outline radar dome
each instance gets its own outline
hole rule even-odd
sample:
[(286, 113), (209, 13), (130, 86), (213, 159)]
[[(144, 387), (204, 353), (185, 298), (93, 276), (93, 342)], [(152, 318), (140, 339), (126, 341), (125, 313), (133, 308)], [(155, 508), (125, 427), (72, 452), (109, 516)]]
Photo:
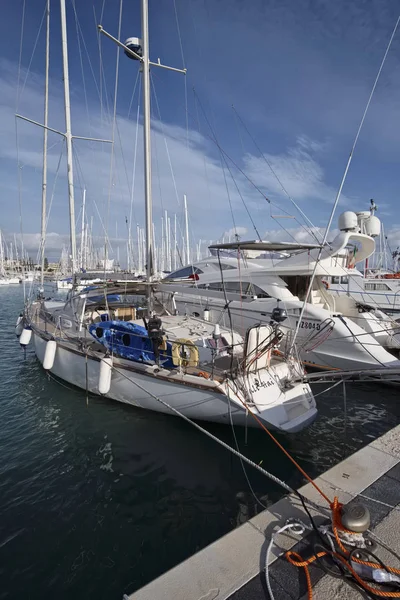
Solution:
[(378, 217), (371, 215), (365, 222), (364, 229), (365, 227), (365, 233), (370, 236), (372, 237), (376, 237), (380, 235), (381, 227), (381, 223)]
[(356, 231), (358, 228), (358, 221), (356, 213), (350, 211), (346, 211), (339, 216), (339, 229), (342, 231), (352, 231), (352, 230)]

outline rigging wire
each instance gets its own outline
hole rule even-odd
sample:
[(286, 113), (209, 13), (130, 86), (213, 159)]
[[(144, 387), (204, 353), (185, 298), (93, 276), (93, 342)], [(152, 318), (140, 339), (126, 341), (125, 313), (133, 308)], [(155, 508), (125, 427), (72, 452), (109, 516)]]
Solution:
[[(79, 153), (76, 147), (75, 149), (74, 154), (74, 159), (76, 167), (77, 175), (79, 179), (82, 183), (81, 184), (81, 188), (85, 187), (82, 166), (79, 157)], [(107, 229), (104, 223), (96, 201), (93, 197), (92, 201), (96, 209), (100, 222), (100, 224), (103, 230), (105, 238), (110, 248), (110, 251), (112, 251), (112, 247), (110, 239), (108, 235)]]
[(176, 0), (173, 0), (175, 18), (176, 22), (178, 36), (181, 54), (182, 61), (183, 67), (184, 68), (186, 67), (185, 62), (183, 47), (181, 32), (180, 27), (177, 10), (176, 4)]
[(253, 496), (256, 501), (264, 510), (268, 510), (268, 506), (263, 503), (257, 496), (252, 486), (243, 461), (242, 456), (236, 434), (233, 421), (232, 415), (231, 402), (230, 396), (228, 393), (228, 405), (229, 417), (232, 433), (234, 440), (236, 449), (240, 455), (238, 457), (247, 483), (250, 490)]
[[(307, 506), (307, 504), (312, 508), (320, 511), (325, 509), (304, 496), (285, 482), (266, 470), (258, 464), (253, 461), (233, 448), (216, 436), (159, 397), (155, 395), (136, 381), (125, 374), (124, 372), (113, 365), (112, 368), (123, 377), (132, 383), (144, 392), (157, 401), (170, 411), (190, 424), (202, 433), (213, 440), (236, 456), (241, 458), (245, 462), (260, 472), (268, 478), (291, 494), (295, 494), (300, 500), (316, 532), (320, 537), (320, 533)], [(272, 439), (290, 460), (319, 492), (326, 501), (331, 504), (327, 497), (318, 486), (305, 472), (289, 453), (267, 429), (263, 427)], [(86, 350), (90, 353), (90, 349)]]
[(16, 112), (18, 112), (18, 108), (20, 95), (20, 86), (21, 70), (22, 60), (23, 42), (24, 36), (25, 20), (26, 0), (23, 0), (22, 16), (21, 21), (20, 43), (19, 52), (18, 70), (17, 79), (17, 84), (16, 107)]
[[(29, 63), (26, 72), (23, 84), (20, 90), (20, 86), (22, 63), (23, 41), (25, 25), (26, 0), (24, 0), (23, 4), (21, 26), (19, 56), (17, 82), (16, 107), (16, 114), (18, 111), (19, 101), (24, 92), (39, 39), (47, 11), (47, 0), (46, 0), (41, 20), (34, 43)], [(18, 120), (15, 116), (15, 132), (18, 181), (18, 194), (19, 220), (21, 243), (21, 251), (23, 262), (25, 260), (24, 256), (25, 252), (24, 246), (23, 225), (22, 202), (22, 167), (20, 161), (19, 136), (18, 133)], [(24, 302), (26, 302), (26, 291), (25, 278), (23, 275), (22, 280), (23, 286)], [(22, 265), (22, 272), (24, 276), (24, 268)]]
[[(138, 82), (141, 88), (141, 83), (140, 70), (138, 70), (137, 73), (133, 89), (131, 96), (129, 105), (128, 109), (127, 118), (129, 121), (134, 98)], [(140, 97), (140, 87), (139, 90), (138, 97)]]
[[(217, 147), (220, 152), (228, 159), (250, 184), (253, 188), (254, 187), (269, 205), (277, 208), (289, 217), (294, 219), (298, 224), (301, 227), (309, 234), (309, 230), (295, 217), (289, 213), (270, 199), (264, 193), (245, 172), (232, 158), (223, 148), (219, 143), (212, 127), (207, 117), (203, 106), (194, 88), (193, 91), (195, 98), (199, 104), (205, 119), (212, 134), (207, 136)], [(276, 221), (279, 226), (293, 239), (296, 241), (290, 231), (285, 229), (282, 224)], [(276, 220), (271, 212), (270, 215), (272, 219)]]
[[(194, 98), (199, 104), (202, 111), (204, 117), (209, 128), (214, 142), (219, 150), (220, 154), (221, 165), (223, 172), (225, 184), (227, 190), (229, 202), (230, 207), (234, 226), (236, 230), (235, 220), (233, 214), (233, 210), (226, 180), (225, 172), (222, 163), (223, 159), (233, 180), (233, 177), (226, 160), (225, 153), (218, 142), (215, 132), (206, 114), (198, 96), (195, 89), (193, 87)], [(244, 200), (243, 196), (239, 193), (241, 200), (254, 229), (259, 239), (261, 238), (256, 225)], [(236, 182), (235, 183), (237, 190), (238, 188)]]
[(260, 155), (266, 163), (280, 186), (282, 190), (289, 200), (299, 212), (304, 219), (310, 226), (311, 228), (309, 232), (316, 240), (318, 244), (320, 241), (314, 233), (313, 230), (315, 227), (311, 221), (307, 216), (301, 209), (291, 196), (283, 184), (272, 165), (271, 161), (268, 160), (257, 143), (255, 139), (251, 134), (248, 128), (241, 117), (238, 113), (234, 105), (231, 106), (233, 110), (237, 119), (238, 119), (253, 142)]
[[(181, 54), (183, 69), (187, 68), (186, 67), (182, 39), (181, 32), (176, 4), (176, 0), (173, 0), (175, 18), (176, 22), (178, 36)], [(184, 85), (185, 107), (186, 131), (186, 146), (189, 147), (189, 130), (188, 107), (188, 97), (187, 82), (187, 78), (185, 75), (184, 80)]]
[(80, 34), (80, 26), (78, 26), (78, 17), (76, 9), (76, 4), (75, 0), (72, 0), (72, 5), (74, 13), (76, 32), (78, 47), (80, 64), (82, 79), (82, 83), (85, 103), (86, 113), (90, 130), (92, 133), (92, 128), (89, 110), (88, 99), (87, 94), (85, 72), (84, 74), (84, 69), (82, 53)]
[[(173, 167), (165, 130), (165, 126), (161, 116), (160, 106), (159, 104), (152, 73), (150, 77), (151, 84), (156, 106), (158, 115), (159, 121), (161, 125), (161, 131), (164, 139), (164, 143), (165, 147), (172, 180), (175, 193), (176, 200), (179, 208), (183, 208), (179, 197), (175, 175)], [(179, 246), (177, 240), (174, 241), (178, 249), (178, 256), (182, 264), (182, 259), (179, 252)], [(180, 223), (179, 225), (180, 232), (183, 237), (183, 229)], [(193, 236), (193, 230), (192, 233)]]
[[(84, 66), (83, 58), (82, 45), (84, 47), (96, 90), (99, 96), (99, 90), (90, 57), (86, 45), (85, 39), (80, 24), (76, 6), (76, 0), (72, 0), (72, 5), (74, 13), (76, 33), (77, 38), (82, 82), (87, 120), (91, 137), (95, 137), (93, 134), (93, 124), (90, 115)], [(98, 171), (98, 165), (96, 161), (94, 150), (94, 146), (97, 142), (89, 141), (90, 154), (90, 158), (94, 171)], [(81, 172), (82, 189), (87, 189), (84, 179), (83, 172)], [(100, 143), (100, 149), (101, 155), (104, 156), (104, 144)], [(76, 227), (79, 220), (79, 214), (76, 219)], [(84, 258), (80, 257), (81, 265)]]
[(129, 228), (128, 232), (129, 240), (129, 244), (131, 243), (132, 225), (132, 220), (134, 199), (134, 195), (136, 176), (137, 154), (138, 138), (139, 126), (140, 106), (140, 102), (138, 102), (137, 110), (136, 123), (135, 141), (134, 150), (134, 157), (132, 170), (131, 191), (130, 205), (129, 220)]
[(165, 126), (163, 121), (161, 117), (161, 113), (157, 95), (154, 84), (153, 77), (151, 74), (150, 79), (158, 114), (161, 126), (161, 130), (164, 137), (164, 140), (167, 156), (173, 182), (174, 189), (177, 202), (179, 207), (181, 207), (181, 203), (179, 197), (176, 181), (175, 175), (172, 164), (169, 148), (166, 137), (167, 137), (165, 131)]
[[(50, 201), (47, 212), (44, 231), (45, 235), (43, 239), (41, 239), (37, 253), (36, 258), (36, 262), (38, 263), (43, 250), (43, 246), (46, 235), (48, 229), (48, 225), (50, 218), (51, 211), (55, 194), (56, 183), (57, 183), (59, 173), (62, 159), (64, 151), (64, 140), (58, 140), (52, 147), (60, 143), (62, 143), (61, 149), (57, 165), (53, 183), (52, 192), (50, 197)], [(30, 284), (28, 294), (28, 300), (31, 300), (33, 296), (35, 283), (33, 280)]]
[[(99, 22), (96, 17), (96, 12), (93, 4), (93, 9), (95, 25), (98, 35), (99, 64), (99, 94), (100, 100), (101, 118), (102, 121), (103, 117), (103, 83), (105, 86), (105, 77), (103, 65), (102, 50), (102, 37), (100, 32), (97, 28)], [(102, 9), (100, 15), (100, 23), (102, 23), (103, 19), (105, 4), (105, 0), (103, 0)], [(107, 108), (107, 113), (109, 118), (110, 112), (108, 101), (108, 97), (105, 93)]]
[(321, 244), (312, 274), (310, 280), (308, 288), (306, 293), (305, 302), (300, 315), (293, 338), (292, 347), (294, 346), (302, 319), (305, 311), (306, 303), (311, 293), (314, 280), (316, 275), (316, 271), (320, 261), (323, 249), (326, 243), (332, 223), (335, 212), (340, 199), (341, 193), (346, 180), (347, 176), (358, 141), (370, 105), (388, 54), (400, 22), (400, 15), (397, 20), (388, 43), (372, 88), (359, 125), (355, 136), (347, 162), (345, 168), (334, 202)]
[(227, 180), (224, 166), (222, 156), (220, 153), (220, 163), (223, 175), (224, 182), (228, 199), (231, 215), (233, 227), (237, 232), (237, 228), (233, 209), (231, 197)]
[[(41, 32), (45, 18), (47, 10), (47, 0), (46, 0), (44, 9), (39, 27), (34, 43), (28, 66), (26, 72), (22, 88), (19, 95), (17, 91), (17, 107), (19, 102), (20, 97), (23, 95), (32, 64)], [(21, 30), (21, 42), (20, 46), (21, 52), (20, 59), (22, 62), (22, 39), (23, 29), (24, 25), (22, 23)], [(18, 71), (18, 78), (20, 77), (21, 65), (20, 63)], [(25, 17), (25, 1), (24, 3), (24, 9), (23, 7), (24, 19)]]
[[(208, 173), (206, 157), (205, 153), (203, 153), (203, 156), (204, 170), (206, 182), (208, 195), (209, 210), (211, 213), (213, 206), (212, 207), (211, 197), (211, 193)], [(200, 120), (198, 105), (199, 104), (195, 103), (195, 108), (197, 121), (197, 125), (198, 133), (201, 135), (203, 135), (201, 131)]]
[[(172, 406), (161, 398), (153, 394), (147, 389), (136, 381), (128, 376), (120, 369), (113, 365), (112, 367), (116, 372), (157, 401), (170, 411), (184, 420), (193, 426), (199, 431), (231, 452), (236, 456), (240, 455), (240, 452), (239, 452), (200, 425)], [(254, 468), (285, 489), (288, 493), (297, 493), (289, 485), (244, 455), (241, 455), (244, 462), (246, 462)]]
[[(22, 257), (24, 257), (24, 248), (23, 225), (22, 202), (22, 167), (20, 163), (19, 139), (18, 134), (18, 120), (15, 116), (15, 123), (16, 145), (16, 152), (18, 175), (18, 197), (19, 215), (19, 219), (21, 242), (21, 247)], [(25, 277), (23, 277), (23, 286), (24, 304), (26, 301), (26, 292)], [(22, 272), (24, 273), (24, 269)]]
[[(120, 46), (117, 44), (114, 93), (113, 119), (112, 124), (112, 137), (111, 135), (112, 144), (110, 160), (110, 166), (109, 185), (106, 215), (106, 224), (107, 236), (105, 241), (104, 279), (106, 275), (107, 255), (107, 245), (109, 221), (111, 199), (112, 193), (113, 182), (115, 162), (115, 133), (117, 117), (118, 80), (119, 74), (119, 66)], [(123, 0), (120, 0), (118, 28), (118, 40), (121, 35), (123, 5)]]

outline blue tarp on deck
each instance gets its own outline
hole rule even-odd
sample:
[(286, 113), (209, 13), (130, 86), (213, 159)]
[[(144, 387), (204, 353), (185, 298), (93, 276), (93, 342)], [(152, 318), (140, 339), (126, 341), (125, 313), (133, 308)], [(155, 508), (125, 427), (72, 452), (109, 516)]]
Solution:
[[(155, 360), (152, 343), (148, 336), (146, 328), (136, 324), (122, 321), (107, 321), (96, 324), (89, 325), (89, 331), (94, 338), (104, 345), (107, 350), (124, 358), (143, 363), (154, 364)], [(171, 352), (171, 344), (167, 343), (167, 351), (160, 351), (160, 364), (167, 368), (173, 368)]]

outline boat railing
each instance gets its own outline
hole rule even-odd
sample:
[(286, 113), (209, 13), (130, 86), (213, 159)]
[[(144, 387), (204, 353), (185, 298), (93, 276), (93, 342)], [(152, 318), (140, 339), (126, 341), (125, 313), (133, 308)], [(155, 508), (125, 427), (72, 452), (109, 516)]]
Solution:
[[(393, 309), (395, 309), (397, 302), (397, 295), (400, 294), (400, 289), (396, 292), (395, 292), (393, 300)], [(390, 302), (388, 300), (388, 302), (390, 306)]]
[(243, 354), (243, 343), (230, 343), (222, 336), (216, 339), (207, 337), (205, 344), (196, 344), (194, 340), (180, 338), (176, 339), (167, 339), (164, 332), (160, 331), (160, 336), (153, 339), (146, 333), (137, 332), (110, 327), (106, 329), (101, 326), (101, 321), (90, 334), (111, 354), (138, 363), (153, 365), (171, 370), (176, 369), (188, 374), (203, 375), (205, 379), (212, 378), (216, 375), (220, 376), (227, 371), (236, 372), (240, 369), (240, 360)]
[(330, 335), (334, 328), (335, 324), (334, 320), (330, 316), (320, 323), (320, 330), (313, 330), (312, 332), (299, 346), (303, 351), (308, 352), (312, 351), (323, 343)]
[[(222, 332), (218, 339), (208, 335), (202, 345), (194, 342), (198, 340), (184, 339), (167, 339), (162, 331), (159, 340), (152, 340), (147, 331), (131, 331), (127, 328), (102, 327), (103, 321), (91, 324), (95, 327), (90, 331), (88, 323), (80, 327), (80, 319), (63, 313), (55, 315), (48, 312), (42, 304), (36, 305), (32, 305), (31, 322), (55, 340), (76, 343), (84, 350), (90, 348), (97, 351), (103, 346), (105, 353), (138, 363), (151, 365), (172, 370), (177, 369), (186, 374), (201, 375), (206, 379), (223, 379), (228, 372), (233, 378), (240, 373), (244, 373), (264, 368), (270, 364), (272, 351), (280, 342), (283, 336), (280, 330), (273, 329), (268, 336), (261, 337), (259, 343), (253, 344), (251, 351), (243, 341), (233, 343), (233, 340), (227, 340)], [(281, 350), (281, 355), (287, 355), (290, 345), (289, 340), (285, 340), (285, 348)], [(128, 323), (121, 321), (124, 326)]]
[(318, 283), (318, 290), (325, 303), (327, 304), (329, 308), (332, 312), (336, 312), (336, 302), (334, 294), (330, 293), (322, 281), (321, 279)]

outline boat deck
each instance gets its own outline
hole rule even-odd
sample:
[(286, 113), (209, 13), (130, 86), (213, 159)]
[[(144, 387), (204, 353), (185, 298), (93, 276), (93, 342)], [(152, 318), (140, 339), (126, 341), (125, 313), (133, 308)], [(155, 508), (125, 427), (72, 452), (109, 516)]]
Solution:
[[(229, 355), (217, 356), (213, 362), (201, 362), (195, 367), (189, 366), (183, 367), (184, 372), (191, 375), (198, 375), (200, 371), (209, 378), (219, 382), (225, 381), (227, 372), (232, 378), (242, 369), (243, 353), (235, 353), (233, 356)], [(52, 320), (45, 318), (43, 312), (37, 307), (31, 317), (34, 324), (41, 330), (52, 336), (74, 343), (79, 339), (84, 339), (86, 344), (90, 345), (91, 351), (102, 353), (104, 350), (104, 346), (96, 340), (93, 337), (84, 326), (80, 332), (76, 328), (68, 329), (60, 329)], [(207, 336), (211, 337), (214, 330), (214, 325), (194, 318), (188, 318), (184, 316), (169, 316), (165, 318), (167, 326), (168, 334), (171, 338), (170, 341), (187, 337), (194, 334)], [(271, 366), (281, 364), (283, 360), (280, 356), (273, 354), (270, 361)], [(143, 325), (141, 320), (131, 321)]]

